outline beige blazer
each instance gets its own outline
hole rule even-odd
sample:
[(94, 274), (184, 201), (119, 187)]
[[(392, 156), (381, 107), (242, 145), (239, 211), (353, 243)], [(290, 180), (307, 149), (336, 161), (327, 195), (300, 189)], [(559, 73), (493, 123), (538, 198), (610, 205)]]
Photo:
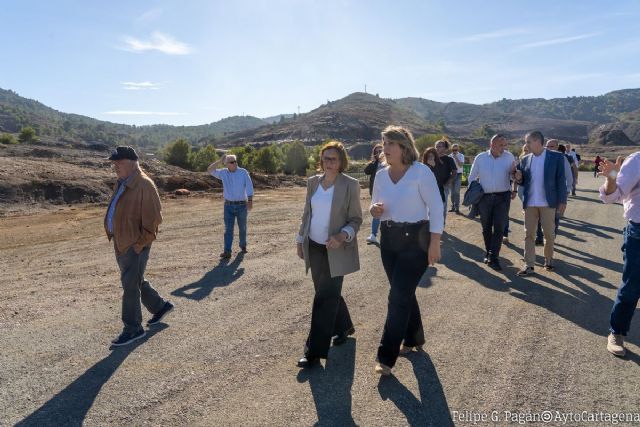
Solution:
[[(328, 249), (328, 257), (331, 277), (343, 276), (356, 271), (360, 268), (359, 262), (358, 245), (356, 237), (363, 220), (360, 202), (360, 186), (357, 180), (341, 173), (337, 177), (334, 184), (334, 190), (330, 215), (329, 236), (339, 233), (344, 226), (351, 226), (355, 233), (353, 240), (349, 242), (344, 242), (340, 248), (334, 249)], [(305, 206), (298, 235), (303, 237), (303, 250), (307, 274), (310, 267), (309, 254), (309, 232), (311, 220), (311, 199), (320, 184), (321, 174), (308, 178)]]

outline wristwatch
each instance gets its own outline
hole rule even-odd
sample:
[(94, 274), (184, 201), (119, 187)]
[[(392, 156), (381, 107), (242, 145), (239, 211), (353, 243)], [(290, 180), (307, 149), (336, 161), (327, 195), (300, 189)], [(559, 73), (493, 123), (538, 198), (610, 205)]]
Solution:
[(618, 171), (614, 169), (612, 169), (608, 174), (607, 176), (610, 178), (615, 180), (618, 174)]

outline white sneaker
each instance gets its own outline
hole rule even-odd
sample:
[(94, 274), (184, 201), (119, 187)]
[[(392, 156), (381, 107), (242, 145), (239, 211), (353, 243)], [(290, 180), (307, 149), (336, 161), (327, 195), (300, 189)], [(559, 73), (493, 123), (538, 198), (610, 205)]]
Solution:
[(370, 234), (367, 238), (366, 241), (369, 243), (378, 243), (378, 241), (375, 235), (374, 234)]
[(608, 341), (607, 350), (614, 355), (618, 357), (624, 357), (626, 352), (624, 346), (624, 339), (622, 335), (610, 333), (608, 337)]

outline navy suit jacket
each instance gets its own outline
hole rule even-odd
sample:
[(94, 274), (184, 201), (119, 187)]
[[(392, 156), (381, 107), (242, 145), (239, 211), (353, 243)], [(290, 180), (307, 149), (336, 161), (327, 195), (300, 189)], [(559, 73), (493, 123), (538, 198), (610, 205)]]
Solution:
[[(559, 204), (566, 204), (567, 200), (567, 190), (564, 163), (564, 155), (558, 152), (547, 150), (544, 165), (544, 186), (546, 199), (549, 207), (553, 208), (557, 208)], [(533, 154), (531, 153), (522, 158), (517, 168), (522, 171), (523, 176), (523, 180), (521, 184), (524, 188), (523, 207), (527, 208), (529, 201), (530, 188), (532, 184), (531, 165)]]

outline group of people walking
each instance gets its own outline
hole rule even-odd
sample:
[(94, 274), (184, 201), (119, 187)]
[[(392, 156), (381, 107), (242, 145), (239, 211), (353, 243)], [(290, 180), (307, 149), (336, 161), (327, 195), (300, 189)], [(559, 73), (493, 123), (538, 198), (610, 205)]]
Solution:
[[(388, 126), (382, 133), (382, 142), (374, 146), (366, 173), (371, 176), (370, 183), (372, 227), (366, 242), (379, 243), (381, 262), (390, 285), (386, 317), (377, 355), (376, 373), (390, 375), (399, 355), (422, 349), (425, 340), (420, 310), (415, 291), (426, 269), (441, 259), (440, 240), (444, 230), (449, 194), (451, 198), (450, 212), (459, 212), (460, 188), (464, 159), (458, 145), (442, 139), (419, 155), (411, 131), (399, 126)], [(304, 260), (306, 271), (310, 271), (315, 292), (312, 305), (311, 325), (298, 366), (309, 369), (327, 357), (331, 346), (343, 344), (355, 330), (346, 302), (341, 293), (344, 277), (360, 269), (357, 234), (363, 222), (359, 182), (344, 173), (349, 163), (345, 147), (339, 141), (330, 141), (321, 147), (318, 174), (309, 178), (301, 222), (296, 240), (297, 255)], [(565, 210), (569, 194), (575, 191), (577, 168), (564, 146), (554, 139), (546, 140), (539, 131), (527, 133), (518, 161), (507, 149), (507, 138), (500, 133), (491, 137), (488, 150), (475, 156), (468, 179), (479, 184), (482, 194), (477, 202), (485, 249), (484, 263), (496, 270), (501, 270), (499, 254), (508, 226), (510, 202), (517, 196), (522, 200), (525, 233), (524, 264), (517, 274), (525, 277), (534, 273), (538, 228), (542, 228), (544, 249), (544, 269), (554, 271), (553, 248), (559, 222)], [(144, 277), (150, 249), (162, 220), (158, 191), (153, 182), (140, 168), (134, 148), (120, 146), (109, 156), (118, 179), (104, 221), (106, 235), (113, 241), (123, 289), (122, 312), (123, 332), (112, 342), (114, 346), (126, 345), (145, 336), (142, 324), (141, 302), (153, 315), (146, 325), (154, 326), (174, 309), (174, 305), (159, 294)], [(623, 202), (628, 223), (624, 233), (624, 263), (623, 280), (611, 314), (611, 326), (607, 349), (618, 357), (624, 355), (624, 339), (640, 295), (640, 270), (636, 261), (640, 247), (640, 152), (630, 156), (623, 164), (621, 158), (614, 164), (602, 158), (598, 168), (606, 180), (599, 192), (606, 203)], [(225, 226), (223, 260), (231, 257), (234, 222), (238, 223), (240, 233), (239, 246), (242, 254), (247, 252), (246, 228), (248, 211), (253, 207), (253, 188), (248, 171), (238, 167), (236, 156), (228, 155), (209, 166), (208, 172), (223, 182)]]

